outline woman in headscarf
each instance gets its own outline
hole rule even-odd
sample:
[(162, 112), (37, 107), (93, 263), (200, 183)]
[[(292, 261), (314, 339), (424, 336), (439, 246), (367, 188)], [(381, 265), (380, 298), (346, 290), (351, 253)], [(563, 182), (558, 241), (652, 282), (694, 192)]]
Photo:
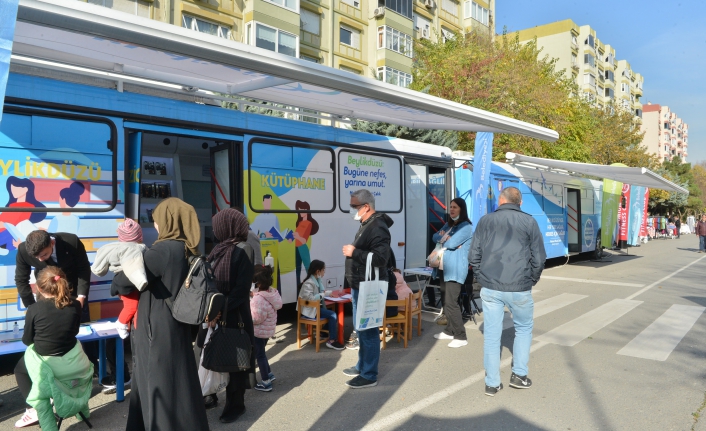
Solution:
[[(177, 198), (167, 198), (153, 210), (154, 226), (158, 233), (158, 239), (143, 256), (149, 285), (141, 292), (136, 318), (131, 331), (133, 359), (133, 372), (129, 411), (126, 430), (131, 431), (184, 430), (207, 431), (209, 427), (203, 401), (192, 344), (191, 326), (174, 320), (166, 301), (167, 297), (174, 300), (189, 270), (188, 256), (199, 255), (200, 227), (194, 208)], [(123, 272), (118, 272), (113, 279), (114, 288), (118, 291), (132, 285)]]
[[(254, 332), (249, 300), (254, 270), (253, 260), (254, 254), (252, 247), (246, 244), (248, 238), (249, 224), (245, 216), (239, 210), (229, 208), (221, 211), (212, 217), (212, 224), (214, 235), (219, 242), (208, 256), (208, 260), (213, 268), (218, 288), (227, 298), (227, 325), (232, 326), (237, 324), (239, 315), (242, 320), (252, 342), (254, 342)], [(246, 388), (250, 388), (249, 375), (254, 373), (255, 366), (254, 355), (251, 355), (251, 369), (247, 371), (230, 373), (230, 380), (226, 390), (226, 403), (219, 421), (225, 423), (235, 422), (245, 411), (244, 396)], [(207, 402), (210, 407), (216, 407), (217, 399), (213, 394)], [(239, 248), (238, 243), (243, 243)]]

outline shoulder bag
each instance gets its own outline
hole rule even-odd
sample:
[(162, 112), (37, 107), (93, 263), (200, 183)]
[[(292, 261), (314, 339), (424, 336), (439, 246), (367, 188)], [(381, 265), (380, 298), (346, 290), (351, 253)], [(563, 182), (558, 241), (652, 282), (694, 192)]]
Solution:
[(245, 328), (239, 311), (238, 314), (238, 324), (229, 327), (227, 321), (227, 315), (228, 305), (226, 300), (223, 317), (218, 327), (213, 332), (209, 341), (204, 347), (202, 365), (205, 369), (217, 372), (240, 372), (250, 370), (251, 366), (252, 345), (250, 337)]

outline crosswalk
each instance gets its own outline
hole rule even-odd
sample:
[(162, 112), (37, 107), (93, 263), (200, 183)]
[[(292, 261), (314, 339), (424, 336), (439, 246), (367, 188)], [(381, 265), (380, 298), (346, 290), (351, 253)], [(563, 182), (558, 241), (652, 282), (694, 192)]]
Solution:
[[(665, 361), (695, 324), (706, 309), (705, 307), (679, 304), (674, 304), (617, 352), (620, 355), (658, 361)], [(533, 339), (539, 342), (571, 347), (590, 337), (640, 306), (644, 302), (632, 299), (613, 299), (543, 334), (537, 336)], [(563, 293), (535, 303), (534, 318), (538, 318), (564, 308), (588, 297), (588, 295)], [(508, 329), (513, 327), (512, 315), (506, 311), (502, 329)]]

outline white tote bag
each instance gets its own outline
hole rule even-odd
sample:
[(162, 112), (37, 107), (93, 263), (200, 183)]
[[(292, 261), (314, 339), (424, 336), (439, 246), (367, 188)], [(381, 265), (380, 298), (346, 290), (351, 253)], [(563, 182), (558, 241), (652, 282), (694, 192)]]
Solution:
[(356, 331), (365, 330), (380, 327), (382, 324), (385, 310), (388, 282), (379, 280), (379, 268), (374, 268), (375, 279), (372, 279), (372, 261), (373, 253), (368, 253), (366, 261), (366, 270), (365, 281), (359, 283), (359, 288), (356, 312), (356, 318), (355, 327)]

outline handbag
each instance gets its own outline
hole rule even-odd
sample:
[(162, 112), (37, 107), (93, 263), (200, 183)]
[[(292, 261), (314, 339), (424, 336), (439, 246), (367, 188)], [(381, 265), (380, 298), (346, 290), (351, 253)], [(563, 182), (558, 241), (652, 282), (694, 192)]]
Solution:
[[(225, 389), (229, 382), (229, 373), (221, 373), (205, 369), (201, 363), (198, 372), (199, 380), (201, 385), (202, 395), (206, 396), (208, 395), (215, 394)], [(208, 328), (208, 331), (206, 335), (206, 344), (209, 341), (214, 331), (212, 328)], [(204, 354), (203, 349), (200, 356), (200, 361), (202, 364)]]
[(429, 267), (436, 268), (443, 270), (443, 255), (446, 248), (443, 247), (442, 243), (437, 243), (435, 248), (429, 255), (427, 259), (428, 263), (429, 263)]
[(224, 309), (224, 314), (219, 326), (214, 330), (208, 343), (204, 346), (202, 366), (206, 369), (217, 372), (236, 372), (247, 371), (251, 369), (251, 365), (252, 345), (250, 337), (245, 328), (242, 320), (242, 316), (238, 312), (238, 324), (232, 327), (228, 327), (227, 320), (227, 315), (228, 305), (226, 300), (226, 305)]

